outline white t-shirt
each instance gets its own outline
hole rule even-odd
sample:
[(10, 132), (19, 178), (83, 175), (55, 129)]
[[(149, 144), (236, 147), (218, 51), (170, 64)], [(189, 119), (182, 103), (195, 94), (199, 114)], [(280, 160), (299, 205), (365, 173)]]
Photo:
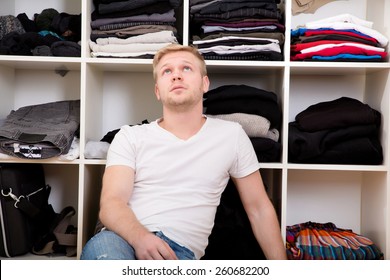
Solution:
[(238, 123), (217, 119), (207, 118), (205, 123), (197, 134), (186, 140), (180, 139), (158, 125), (158, 120), (148, 124), (132, 126), (124, 125), (116, 135), (109, 148), (106, 166), (119, 165), (125, 165), (135, 169), (135, 176), (134, 189), (129, 204), (139, 221), (150, 231), (161, 231), (167, 236), (176, 242), (192, 250), (198, 259), (203, 256), (214, 222), (216, 209), (219, 204), (221, 194), (226, 186), (230, 176), (237, 178), (246, 176), (259, 169), (259, 164), (252, 144), (242, 128)]

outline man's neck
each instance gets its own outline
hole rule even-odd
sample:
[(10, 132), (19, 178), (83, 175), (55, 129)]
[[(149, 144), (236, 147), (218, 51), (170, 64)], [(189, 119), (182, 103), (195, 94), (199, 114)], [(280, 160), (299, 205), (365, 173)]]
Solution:
[(177, 137), (183, 140), (187, 140), (196, 134), (202, 127), (206, 120), (205, 116), (200, 112), (184, 112), (182, 113), (165, 113), (159, 124), (161, 127), (175, 135)]

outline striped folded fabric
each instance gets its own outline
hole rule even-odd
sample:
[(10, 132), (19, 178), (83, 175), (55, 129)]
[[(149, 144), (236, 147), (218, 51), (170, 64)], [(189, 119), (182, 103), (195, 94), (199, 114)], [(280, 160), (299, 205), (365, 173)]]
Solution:
[(355, 233), (351, 230), (338, 228), (332, 223), (321, 223), (308, 222), (286, 227), (286, 249), (288, 258), (292, 260), (379, 260), (384, 258), (383, 254), (375, 244), (368, 238)]

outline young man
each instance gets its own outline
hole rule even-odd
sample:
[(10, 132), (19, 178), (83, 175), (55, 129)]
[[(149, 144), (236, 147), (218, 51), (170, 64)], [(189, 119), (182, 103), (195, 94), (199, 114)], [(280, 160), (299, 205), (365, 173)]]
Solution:
[(200, 259), (203, 255), (212, 229), (216, 211), (222, 191), (231, 177), (236, 185), (254, 233), (267, 259), (286, 259), (285, 249), (275, 211), (266, 193), (259, 170), (259, 165), (251, 142), (239, 124), (222, 120), (206, 118), (203, 114), (203, 94), (209, 90), (209, 81), (203, 57), (194, 48), (178, 45), (171, 45), (159, 51), (155, 56), (153, 63), (156, 97), (163, 105), (163, 117), (149, 124), (122, 127), (111, 144), (107, 159), (107, 163), (103, 181), (99, 216), (106, 229), (94, 236), (85, 246), (81, 259)]

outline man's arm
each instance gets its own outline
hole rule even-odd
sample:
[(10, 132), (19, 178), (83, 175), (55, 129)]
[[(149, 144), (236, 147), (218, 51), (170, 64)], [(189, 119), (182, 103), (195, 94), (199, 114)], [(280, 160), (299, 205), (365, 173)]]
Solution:
[(136, 253), (137, 259), (176, 259), (176, 255), (166, 242), (159, 238), (142, 226), (129, 206), (128, 202), (132, 194), (134, 185), (134, 170), (126, 166), (111, 166), (106, 168), (103, 178), (103, 183), (100, 202), (100, 211), (99, 216), (101, 221), (109, 230), (113, 231), (129, 242), (133, 247)]
[(236, 186), (242, 202), (249, 219), (253, 232), (267, 259), (273, 259), (282, 260), (287, 259), (285, 247), (282, 238), (279, 224), (275, 210), (265, 190), (259, 170), (243, 178), (232, 178)]

